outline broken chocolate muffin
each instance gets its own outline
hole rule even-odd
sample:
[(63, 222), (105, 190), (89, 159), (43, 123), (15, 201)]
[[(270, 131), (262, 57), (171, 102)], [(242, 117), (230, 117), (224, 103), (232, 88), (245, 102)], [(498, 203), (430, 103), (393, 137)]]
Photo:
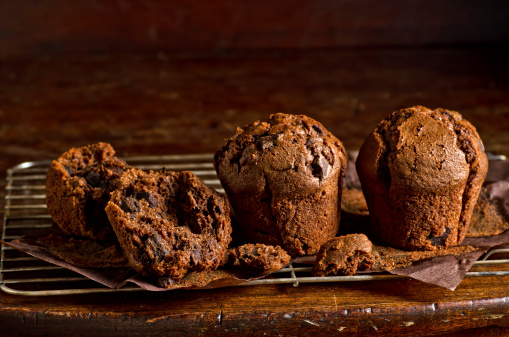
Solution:
[(146, 172), (133, 168), (124, 172), (120, 179), (120, 185), (112, 194), (111, 199), (106, 208), (107, 215), (132, 268), (143, 275), (159, 277), (163, 276), (178, 280), (191, 271), (213, 270), (218, 267), (231, 239), (231, 227), (228, 204), (225, 197), (207, 186), (191, 172)]
[(240, 226), (234, 230), (243, 234), (246, 242), (279, 245), (291, 255), (296, 256), (316, 253), (322, 243), (335, 236), (338, 230), (340, 214), (341, 187), (348, 160), (346, 152), (341, 142), (316, 121), (308, 117), (278, 113), (273, 115), (266, 121), (258, 121), (242, 128), (238, 128), (236, 133), (215, 155), (215, 164), (216, 170), (238, 220)]
[(68, 234), (78, 237), (85, 237), (99, 240), (114, 241), (115, 236), (105, 212), (106, 205), (109, 200), (111, 191), (116, 187), (116, 182), (128, 165), (123, 161), (115, 157), (115, 152), (111, 145), (106, 143), (99, 143), (79, 148), (71, 148), (54, 161), (49, 168), (46, 181), (47, 201), (48, 210), (55, 223)]

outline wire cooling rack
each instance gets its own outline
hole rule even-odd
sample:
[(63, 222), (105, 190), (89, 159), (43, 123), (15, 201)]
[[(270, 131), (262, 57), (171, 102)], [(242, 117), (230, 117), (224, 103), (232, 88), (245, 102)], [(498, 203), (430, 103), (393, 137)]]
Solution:
[[(70, 270), (45, 262), (8, 246), (2, 245), (0, 264), (0, 288), (7, 293), (26, 296), (39, 296), (110, 292), (127, 292), (144, 290), (133, 284), (129, 284), (117, 290), (111, 289)], [(51, 161), (24, 162), (9, 169), (6, 176), (5, 203), (2, 236), (2, 240), (7, 241), (42, 232), (53, 226), (53, 222), (47, 210), (45, 185), (46, 173)], [(220, 192), (224, 192), (214, 170), (212, 154), (199, 154), (195, 155), (179, 155), (132, 157), (124, 158), (130, 165), (146, 170), (156, 170), (163, 169), (177, 171), (185, 170), (192, 171), (208, 185)], [(359, 274), (350, 276), (311, 277), (311, 267), (293, 263), (263, 279), (246, 282), (240, 285), (283, 284), (290, 284), (297, 286), (302, 283), (357, 281), (377, 281), (405, 277), (383, 273)], [(466, 277), (499, 276), (509, 275), (509, 249), (492, 249), (476, 262)]]

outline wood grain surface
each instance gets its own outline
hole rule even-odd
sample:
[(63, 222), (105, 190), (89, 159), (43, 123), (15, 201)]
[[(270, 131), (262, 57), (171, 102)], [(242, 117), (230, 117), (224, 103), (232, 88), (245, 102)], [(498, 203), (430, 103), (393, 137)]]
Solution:
[[(383, 117), (396, 109), (417, 104), (458, 110), (476, 126), (488, 151), (509, 155), (509, 85), (508, 53), (495, 48), (476, 49), (460, 48), (389, 49), (331, 50), (233, 53), (219, 57), (193, 54), (141, 53), (62, 55), (9, 59), (0, 62), (0, 180), (5, 184), (5, 169), (21, 162), (55, 158), (68, 148), (100, 141), (110, 142), (121, 155), (141, 155), (214, 152), (236, 128), (279, 111), (307, 115), (317, 119), (343, 141), (348, 150), (355, 150)], [(509, 334), (509, 277), (468, 277), (454, 292), (410, 280), (341, 283), (234, 287), (215, 290), (178, 290), (160, 293), (143, 292), (43, 297), (28, 297), (0, 294), (0, 334), (5, 336), (52, 335), (124, 336), (189, 335), (347, 336), (382, 335), (419, 336), (432, 335), (461, 336), (504, 336)], [(0, 195), (4, 203), (4, 185)]]
[(6, 60), (0, 63), (0, 106), (3, 165), (13, 165), (21, 161), (54, 158), (71, 146), (80, 146), (100, 140), (111, 142), (121, 155), (144, 154), (213, 152), (239, 127), (278, 112), (306, 114), (320, 121), (343, 142), (349, 151), (358, 149), (365, 138), (385, 116), (394, 110), (419, 104), (432, 108), (441, 107), (458, 111), (476, 126), (488, 151), (508, 155), (509, 127), (507, 51), (497, 49), (440, 49), (379, 49), (359, 51), (255, 52), (214, 57), (196, 55), (170, 56), (164, 53), (77, 55), (46, 56), (37, 58)]

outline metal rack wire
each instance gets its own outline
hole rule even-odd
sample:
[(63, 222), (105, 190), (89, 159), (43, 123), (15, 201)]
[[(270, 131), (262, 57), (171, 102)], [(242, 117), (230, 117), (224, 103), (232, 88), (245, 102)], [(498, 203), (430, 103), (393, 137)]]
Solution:
[[(0, 288), (7, 293), (26, 296), (65, 295), (90, 293), (143, 291), (137, 285), (129, 284), (118, 290), (111, 289), (70, 270), (43, 261), (8, 246), (2, 245), (0, 260)], [(9, 169), (6, 176), (5, 199), (2, 240), (7, 241), (42, 232), (54, 225), (47, 210), (45, 187), (46, 174), (50, 161), (24, 162)], [(147, 170), (158, 170), (163, 168), (176, 171), (183, 170), (191, 171), (201, 178), (206, 184), (220, 192), (224, 192), (216, 175), (212, 162), (212, 154), (199, 154), (195, 155), (179, 155), (132, 157), (124, 158), (129, 164)], [(297, 286), (302, 283), (306, 283), (385, 280), (404, 277), (385, 273), (361, 274), (350, 276), (311, 277), (311, 267), (305, 265), (291, 264), (265, 278), (244, 283), (241, 285), (280, 284), (290, 284)], [(499, 275), (509, 275), (509, 249), (493, 249), (482, 257), (467, 274), (467, 277), (477, 277)]]

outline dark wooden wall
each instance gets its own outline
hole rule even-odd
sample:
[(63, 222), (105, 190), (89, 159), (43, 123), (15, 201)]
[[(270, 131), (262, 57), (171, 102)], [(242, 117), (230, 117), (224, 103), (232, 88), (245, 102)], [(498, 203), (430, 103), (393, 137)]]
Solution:
[(270, 0), (248, 1), (223, 0), (205, 1), (179, 0), (168, 1), (148, 0), (118, 0), (114, 1), (94, 0), (0, 0), (0, 57), (14, 57), (53, 53), (169, 51), (218, 52), (243, 49), (293, 49), (342, 47), (421, 46), (480, 44), (501, 44), (509, 42), (509, 0), (404, 0)]

